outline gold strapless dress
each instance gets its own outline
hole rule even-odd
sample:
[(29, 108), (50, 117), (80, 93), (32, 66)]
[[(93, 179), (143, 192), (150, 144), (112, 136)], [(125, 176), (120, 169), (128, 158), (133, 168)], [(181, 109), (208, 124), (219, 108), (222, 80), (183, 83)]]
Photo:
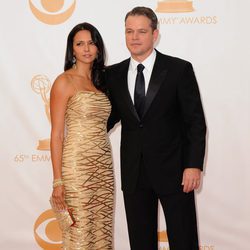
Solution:
[(114, 188), (114, 182), (111, 153), (109, 138), (108, 138), (106, 125), (111, 109), (110, 102), (104, 93), (87, 91), (78, 91), (75, 95), (71, 97), (67, 105), (66, 116), (66, 126), (67, 130), (63, 148), (63, 156), (62, 177), (65, 184), (65, 199), (68, 206), (73, 209), (73, 215), (76, 221), (75, 225), (71, 227), (69, 231), (63, 232), (63, 249), (68, 250), (108, 250), (112, 249), (112, 228)]

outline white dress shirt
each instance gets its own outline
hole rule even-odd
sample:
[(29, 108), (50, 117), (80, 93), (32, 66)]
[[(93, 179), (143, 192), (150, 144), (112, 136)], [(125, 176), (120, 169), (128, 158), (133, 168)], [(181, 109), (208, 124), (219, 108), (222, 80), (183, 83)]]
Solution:
[(154, 49), (151, 54), (142, 62), (138, 62), (131, 57), (130, 64), (129, 66), (127, 79), (128, 81), (128, 87), (131, 98), (134, 104), (134, 94), (135, 84), (137, 72), (137, 65), (141, 63), (142, 64), (143, 64), (145, 68), (144, 67), (143, 73), (145, 81), (145, 87), (146, 95), (148, 87), (152, 72), (156, 57), (156, 52)]

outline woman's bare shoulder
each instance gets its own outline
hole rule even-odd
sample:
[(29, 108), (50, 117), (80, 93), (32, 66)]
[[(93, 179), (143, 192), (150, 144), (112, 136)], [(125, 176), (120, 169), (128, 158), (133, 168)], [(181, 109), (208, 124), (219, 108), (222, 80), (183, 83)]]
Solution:
[(63, 84), (68, 84), (72, 81), (72, 77), (68, 72), (64, 72), (57, 76), (56, 80), (55, 78), (55, 83), (58, 83), (58, 81), (60, 85), (60, 83)]
[(57, 92), (66, 91), (64, 92), (69, 92), (70, 95), (73, 90), (71, 82), (72, 82), (72, 77), (68, 74), (65, 72), (61, 73), (63, 74), (58, 75), (54, 82), (52, 87), (52, 91)]

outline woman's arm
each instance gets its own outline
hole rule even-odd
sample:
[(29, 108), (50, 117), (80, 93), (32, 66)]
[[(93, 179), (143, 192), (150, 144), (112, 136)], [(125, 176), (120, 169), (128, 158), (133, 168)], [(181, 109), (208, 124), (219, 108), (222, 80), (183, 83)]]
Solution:
[[(51, 160), (52, 160), (54, 183), (57, 182), (62, 178), (62, 150), (64, 137), (65, 121), (65, 115), (67, 103), (70, 96), (70, 88), (65, 76), (59, 76), (55, 81), (52, 87), (50, 97), (50, 102), (51, 124)], [(64, 201), (64, 188), (63, 184), (59, 181), (59, 185), (54, 185), (52, 195), (54, 203), (58, 209), (63, 209), (67, 206)]]

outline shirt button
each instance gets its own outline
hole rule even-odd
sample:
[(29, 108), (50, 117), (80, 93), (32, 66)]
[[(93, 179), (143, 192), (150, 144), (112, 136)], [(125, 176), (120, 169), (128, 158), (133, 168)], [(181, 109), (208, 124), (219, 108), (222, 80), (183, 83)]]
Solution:
[(141, 122), (139, 125), (140, 128), (143, 128), (143, 124)]

